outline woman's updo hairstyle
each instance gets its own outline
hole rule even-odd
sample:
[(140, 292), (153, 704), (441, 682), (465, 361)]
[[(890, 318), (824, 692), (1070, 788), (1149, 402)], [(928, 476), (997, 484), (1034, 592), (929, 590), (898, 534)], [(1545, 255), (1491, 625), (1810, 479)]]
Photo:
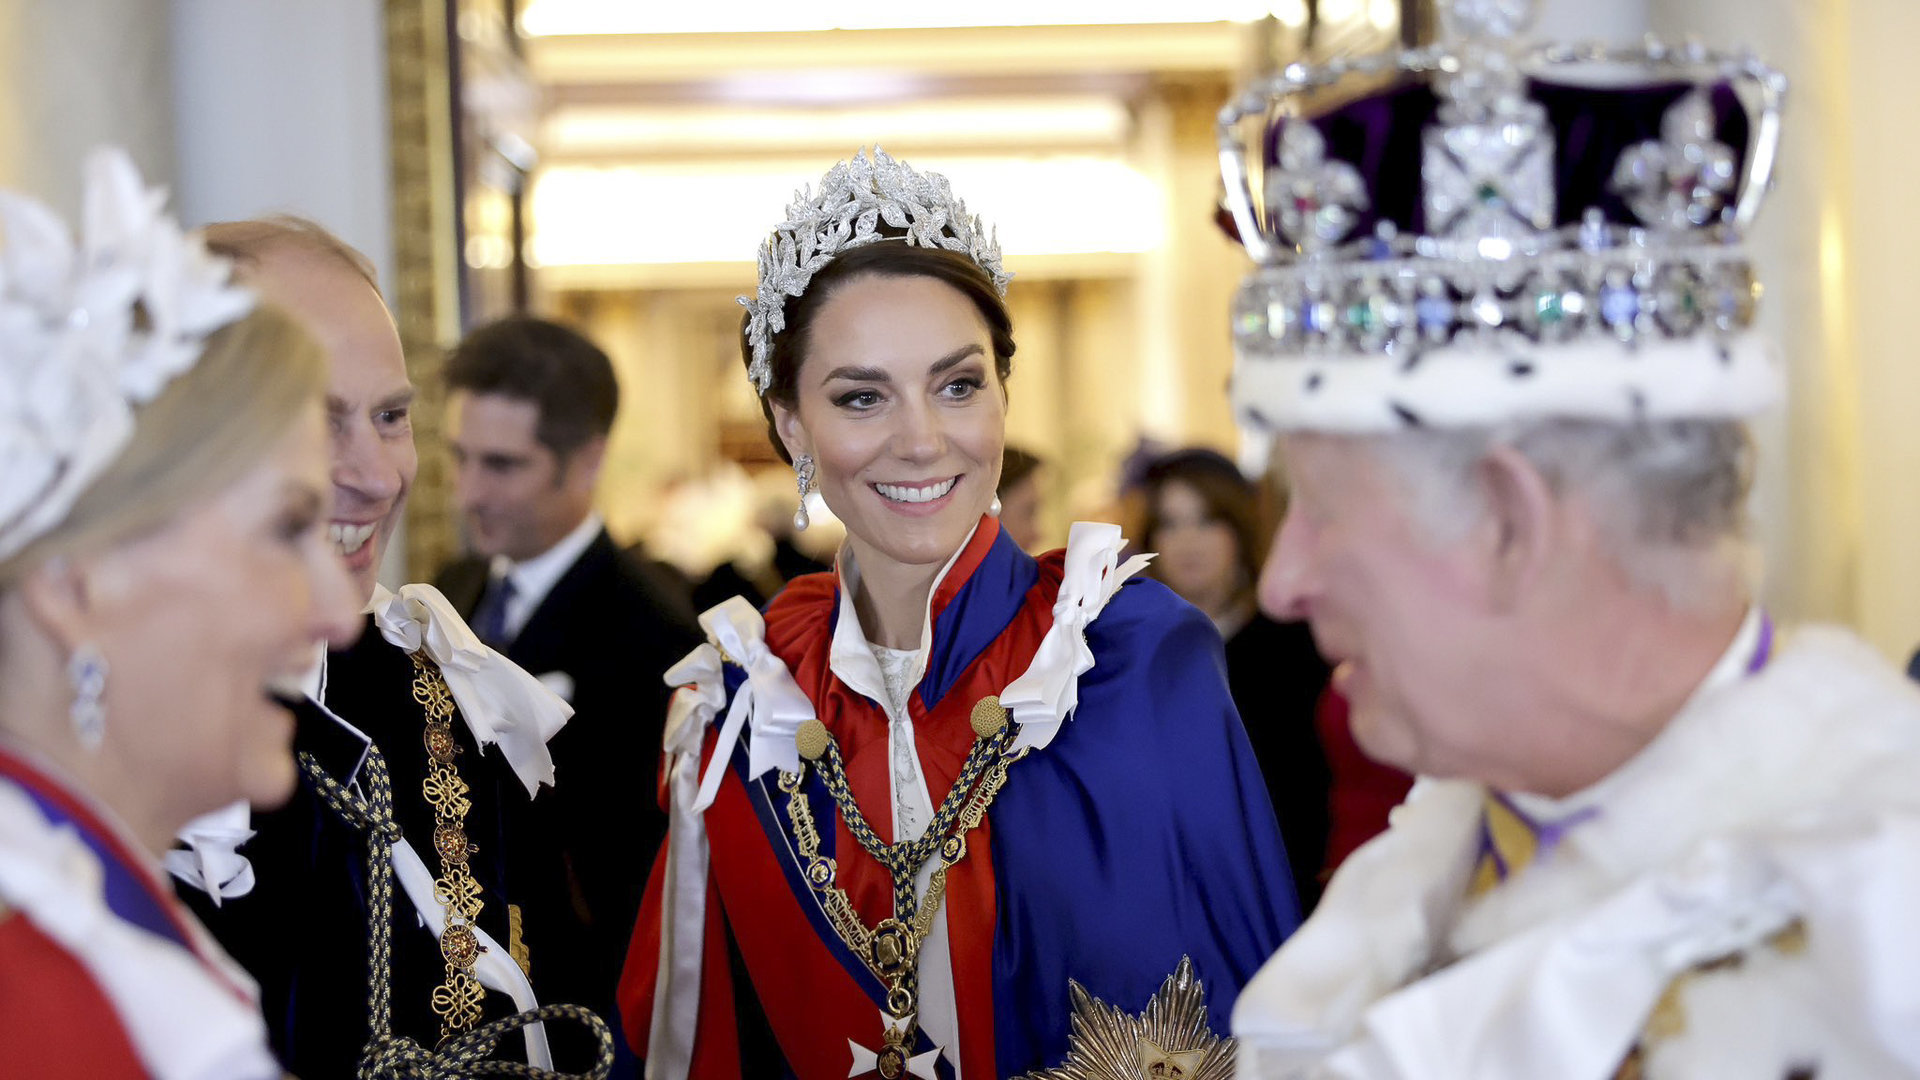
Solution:
[[(769, 353), (770, 384), (760, 399), (770, 441), (783, 462), (792, 460), (774, 425), (773, 402), (791, 410), (797, 406), (798, 375), (810, 343), (810, 330), (819, 310), (833, 294), (848, 283), (864, 277), (928, 277), (957, 289), (973, 304), (989, 330), (996, 372), (1003, 387), (1010, 374), (1015, 347), (1010, 312), (988, 273), (964, 253), (914, 245), (895, 240), (883, 240), (844, 250), (813, 276), (805, 291), (784, 304), (785, 329), (772, 337)], [(748, 315), (742, 319), (741, 344), (743, 363), (751, 365), (753, 351), (747, 336)]]

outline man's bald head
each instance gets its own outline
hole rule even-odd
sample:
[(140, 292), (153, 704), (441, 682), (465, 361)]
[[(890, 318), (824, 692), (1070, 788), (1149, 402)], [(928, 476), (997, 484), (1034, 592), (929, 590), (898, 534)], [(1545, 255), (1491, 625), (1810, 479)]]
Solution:
[(299, 218), (282, 216), (210, 225), (201, 232), (211, 250), (233, 261), (238, 279), (304, 322), (326, 350), (330, 370), (327, 403), (331, 431), (335, 516), (330, 525), (334, 541), (363, 591), (371, 596), (385, 547), (400, 519), (417, 466), (410, 419), (413, 393), (397, 331), (382, 299), (371, 261), (317, 224)]

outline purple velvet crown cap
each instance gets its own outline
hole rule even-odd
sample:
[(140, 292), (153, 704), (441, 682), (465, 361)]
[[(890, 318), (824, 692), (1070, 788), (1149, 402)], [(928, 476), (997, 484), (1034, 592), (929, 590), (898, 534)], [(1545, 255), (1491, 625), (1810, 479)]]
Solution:
[[(1533, 79), (1527, 81), (1528, 97), (1542, 106), (1554, 135), (1556, 225), (1577, 224), (1587, 208), (1599, 209), (1609, 223), (1630, 227), (1642, 224), (1607, 184), (1617, 161), (1631, 146), (1660, 139), (1662, 121), (1670, 106), (1696, 86), (1685, 81), (1630, 87), (1588, 87)], [(1309, 120), (1325, 137), (1328, 156), (1355, 166), (1368, 194), (1368, 206), (1359, 211), (1353, 236), (1369, 235), (1384, 220), (1403, 233), (1425, 233), (1420, 172), (1424, 132), (1436, 124), (1441, 100), (1426, 82), (1404, 81), (1388, 90), (1352, 101)], [(1730, 83), (1719, 81), (1707, 88), (1721, 141), (1733, 149), (1736, 172), (1744, 169), (1750, 126), (1748, 114)], [(1270, 124), (1264, 141), (1267, 167), (1278, 168), (1280, 135), (1289, 119)], [(1222, 216), (1221, 226), (1237, 241), (1238, 231), (1230, 214)]]
[[(1485, 38), (1463, 44), (1286, 68), (1228, 101), (1220, 119), (1224, 227), (1259, 263), (1233, 301), (1234, 405), (1242, 422), (1253, 429), (1382, 432), (1425, 426), (1480, 426), (1551, 417), (1633, 422), (1746, 416), (1766, 408), (1780, 391), (1777, 365), (1753, 329), (1760, 288), (1741, 243), (1771, 179), (1786, 81), (1751, 55), (1648, 42), (1637, 48), (1526, 46)], [(1355, 77), (1381, 88), (1342, 94)]]

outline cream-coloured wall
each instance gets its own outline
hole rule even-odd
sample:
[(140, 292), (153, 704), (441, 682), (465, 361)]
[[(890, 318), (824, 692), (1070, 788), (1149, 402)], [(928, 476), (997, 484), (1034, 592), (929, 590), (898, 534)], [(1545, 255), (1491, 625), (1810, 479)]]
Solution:
[(151, 184), (172, 184), (175, 173), (167, 4), (153, 0), (0, 0), (0, 186), (28, 192), (73, 221), (79, 212), (81, 164), (87, 151), (100, 144), (125, 147)]
[(1786, 403), (1753, 423), (1759, 451), (1753, 507), (1755, 531), (1764, 553), (1764, 596), (1775, 611), (1794, 619), (1851, 620), (1857, 612), (1853, 590), (1859, 457), (1847, 411), (1857, 391), (1845, 342), (1845, 325), (1830, 312), (1831, 267), (1822, 268), (1822, 243), (1834, 234), (1822, 227), (1844, 211), (1844, 110), (1827, 71), (1834, 59), (1823, 54), (1824, 29), (1814, 17), (1813, 5), (1781, 0), (1760, 4), (1722, 0), (1684, 0), (1657, 9), (1653, 29), (1667, 39), (1694, 32), (1719, 44), (1750, 46), (1794, 80), (1776, 185), (1749, 241), (1765, 291), (1760, 314), (1761, 331), (1780, 355), (1788, 377)]
[(1920, 152), (1904, 120), (1920, 96), (1920, 67), (1913, 62), (1913, 43), (1920, 38), (1920, 6), (1905, 0), (1803, 0), (1793, 8), (1822, 43), (1820, 77), (1832, 83), (1817, 100), (1830, 109), (1797, 119), (1826, 129), (1821, 149), (1838, 157), (1835, 181), (1845, 201), (1836, 211), (1841, 235), (1833, 313), (1849, 331), (1836, 345), (1851, 352), (1830, 367), (1851, 371), (1858, 384), (1836, 391), (1851, 397), (1830, 414), (1835, 424), (1857, 421), (1859, 546), (1852, 580), (1855, 615), (1862, 632), (1889, 654), (1903, 658), (1920, 638), (1920, 432), (1920, 371), (1913, 328), (1916, 256), (1920, 251), (1920, 205), (1914, 194), (1915, 177), (1920, 175)]
[(1762, 448), (1755, 516), (1767, 554), (1767, 599), (1790, 617), (1851, 623), (1891, 658), (1903, 659), (1920, 639), (1920, 501), (1914, 478), (1920, 467), (1920, 426), (1913, 422), (1920, 384), (1906, 321), (1911, 310), (1914, 252), (1920, 251), (1920, 207), (1912, 196), (1912, 178), (1920, 173), (1920, 149), (1893, 124), (1920, 92), (1920, 70), (1912, 62), (1911, 43), (1920, 32), (1920, 6), (1905, 0), (1668, 0), (1654, 8), (1654, 29), (1670, 37), (1692, 29), (1711, 39), (1750, 45), (1792, 78), (1778, 184), (1752, 240), (1766, 289), (1761, 325), (1785, 358), (1790, 388), (1786, 408), (1757, 425)]
[(171, 31), (175, 83), (173, 101), (180, 168), (178, 197), (183, 217), (195, 224), (285, 211), (311, 217), (372, 258), (390, 295), (394, 292), (387, 88), (382, 0), (172, 0)]
[(1140, 166), (1157, 180), (1162, 191), (1166, 241), (1144, 260), (1136, 280), (1141, 399), (1138, 423), (1144, 434), (1173, 443), (1202, 443), (1232, 453), (1238, 440), (1225, 391), (1233, 360), (1228, 314), (1232, 295), (1251, 266), (1242, 250), (1212, 223), (1220, 189), (1215, 117), (1230, 88), (1225, 82), (1209, 81), (1158, 85), (1139, 109), (1139, 130), (1133, 150)]

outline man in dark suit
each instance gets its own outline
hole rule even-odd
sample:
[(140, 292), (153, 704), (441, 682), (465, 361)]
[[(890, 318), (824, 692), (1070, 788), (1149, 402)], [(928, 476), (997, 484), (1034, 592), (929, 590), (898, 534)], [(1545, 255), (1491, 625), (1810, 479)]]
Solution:
[[(210, 225), (204, 234), (213, 250), (233, 260), (242, 282), (304, 321), (328, 352), (333, 505), (330, 536), (369, 606), (368, 626), (351, 648), (316, 657), (306, 700), (296, 706), (295, 750), (313, 754), (327, 777), (372, 792), (364, 755), (376, 747), (390, 769), (392, 814), (401, 834), (393, 850), (409, 849), (428, 878), (399, 874), (393, 887), (385, 973), (369, 976), (370, 921), (379, 902), (367, 872), (369, 833), (328, 806), (311, 776), (280, 809), (250, 812), (243, 806), (211, 836), (184, 834), (199, 859), (250, 834), (239, 851), (253, 871), (244, 877), (211, 881), (184, 852), (171, 861), (184, 897), (227, 951), (257, 980), (275, 1051), (290, 1073), (311, 1078), (355, 1076), (370, 1038), (370, 977), (390, 1011), (390, 1033), (431, 1049), (447, 1034), (522, 1011), (514, 983), (524, 976), (525, 1003), (570, 1001), (541, 967), (570, 953), (572, 910), (561, 860), (533, 822), (539, 769), (509, 762), (508, 743), (537, 758), (542, 721), (564, 722), (564, 706), (550, 699), (516, 712), (442, 669), (426, 639), (464, 639), (464, 629), (441, 600), (407, 620), (417, 635), (406, 645), (399, 614), (423, 586), (404, 586), (399, 604), (375, 578), (403, 511), (417, 464), (409, 415), (414, 395), (399, 339), (366, 259), (317, 226), (292, 218)], [(464, 956), (428, 928), (455, 924), (441, 885), (458, 895), (468, 938), (513, 960)], [(468, 653), (472, 675), (527, 680), (503, 660)], [(554, 1039), (583, 1045), (582, 1034), (566, 1025), (547, 1025)], [(578, 1069), (589, 1050), (576, 1044), (558, 1061)], [(477, 1009), (436, 1009), (437, 998), (466, 999)], [(516, 1036), (500, 1056), (520, 1056)]]
[(571, 702), (576, 715), (549, 745), (557, 770), (555, 787), (537, 808), (545, 834), (560, 837), (582, 943), (566, 957), (548, 958), (568, 968), (557, 991), (610, 1016), (621, 963), (666, 821), (658, 806), (655, 778), (668, 693), (662, 674), (701, 641), (685, 592), (617, 548), (592, 506), (618, 399), (618, 388), (609, 358), (591, 342), (566, 326), (517, 315), (478, 329), (461, 342), (447, 362), (448, 434), (456, 469), (456, 495), (472, 554), (444, 568), (436, 583), (481, 637)]

